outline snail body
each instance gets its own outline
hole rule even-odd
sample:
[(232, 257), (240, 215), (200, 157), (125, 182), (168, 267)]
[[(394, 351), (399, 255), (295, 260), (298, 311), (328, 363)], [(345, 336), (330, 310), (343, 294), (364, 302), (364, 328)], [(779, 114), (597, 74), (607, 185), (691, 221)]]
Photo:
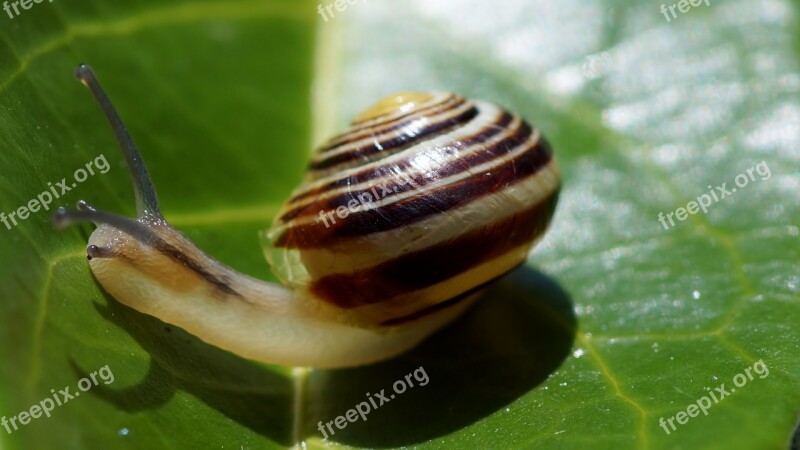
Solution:
[(209, 343), (242, 356), (269, 363), (311, 367), (349, 367), (379, 361), (404, 352), (463, 313), (489, 283), (524, 262), (531, 248), (547, 229), (557, 201), (560, 183), (558, 168), (549, 146), (538, 131), (518, 116), (489, 103), (471, 101), (451, 93), (403, 93), (384, 99), (357, 117), (349, 128), (322, 145), (312, 157), (307, 175), (278, 214), (272, 226), (260, 235), (266, 258), (283, 285), (261, 281), (237, 272), (208, 256), (162, 218), (153, 184), (134, 144), (88, 66), (81, 65), (75, 75), (92, 91), (110, 122), (130, 168), (137, 200), (138, 219), (130, 219), (96, 209), (81, 201), (76, 211), (59, 210), (54, 219), (60, 227), (78, 221), (92, 221), (97, 225), (86, 250), (92, 272), (106, 291), (123, 304), (181, 327)]

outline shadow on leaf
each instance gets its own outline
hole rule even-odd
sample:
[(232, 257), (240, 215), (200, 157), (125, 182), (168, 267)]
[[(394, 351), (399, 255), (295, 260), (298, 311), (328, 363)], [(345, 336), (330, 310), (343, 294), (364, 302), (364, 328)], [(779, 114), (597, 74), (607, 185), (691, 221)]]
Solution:
[[(107, 294), (108, 306), (95, 305), (101, 315), (127, 331), (151, 355), (149, 372), (139, 384), (125, 389), (115, 389), (100, 384), (91, 391), (125, 412), (133, 413), (157, 408), (171, 399), (176, 392), (183, 391), (197, 398), (212, 408), (253, 431), (285, 446), (291, 446), (291, 426), (292, 382), (284, 376), (273, 372), (261, 364), (249, 361), (205, 343), (181, 329), (165, 323), (151, 316), (140, 313), (119, 303)], [(73, 363), (74, 372), (85, 377), (85, 372)]]
[[(323, 437), (316, 427), (319, 421), (326, 423), (366, 400), (366, 393), (377, 393), (384, 389), (387, 397), (393, 393), (392, 384), (422, 367), (429, 380), (425, 386), (416, 386), (368, 414), (366, 423), (360, 420), (341, 430), (335, 427), (331, 440), (344, 444), (373, 447), (385, 447), (414, 444), (451, 433), (501, 409), (543, 382), (564, 360), (572, 347), (575, 325), (572, 305), (566, 293), (552, 280), (530, 268), (522, 267), (495, 284), (465, 316), (429, 339), (411, 352), (389, 361), (361, 368), (312, 371), (306, 385), (306, 437)], [(159, 408), (179, 391), (186, 392), (238, 423), (280, 444), (291, 446), (293, 382), (263, 366), (207, 344), (182, 330), (120, 304), (106, 294), (108, 305), (95, 305), (102, 316), (126, 330), (151, 356), (148, 375), (136, 386), (115, 390), (103, 385), (95, 387), (92, 392), (124, 411), (131, 413)], [(73, 369), (80, 377), (86, 374), (73, 362)]]
[[(568, 355), (573, 343), (576, 322), (571, 301), (557, 283), (539, 272), (523, 266), (493, 285), (476, 305), (460, 320), (438, 333), (411, 352), (389, 361), (367, 367), (313, 372), (308, 379), (307, 436), (325, 437), (318, 429), (318, 422), (322, 421), (329, 439), (338, 443), (364, 447), (389, 447), (411, 445), (451, 433), (502, 409), (547, 379), (560, 365)], [(430, 381), (423, 387), (412, 375), (413, 387), (366, 415), (366, 423), (360, 417), (341, 430), (332, 423), (333, 436), (326, 425), (367, 399), (367, 395), (383, 392), (387, 398), (394, 393), (392, 385), (421, 367)]]

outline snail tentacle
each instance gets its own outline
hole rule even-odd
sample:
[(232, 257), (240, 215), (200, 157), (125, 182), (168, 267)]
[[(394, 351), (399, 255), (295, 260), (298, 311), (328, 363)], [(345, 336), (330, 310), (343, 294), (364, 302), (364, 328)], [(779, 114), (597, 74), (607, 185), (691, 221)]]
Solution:
[(56, 227), (61, 229), (76, 223), (85, 222), (91, 222), (98, 226), (103, 225), (107, 225), (123, 232), (128, 235), (145, 244), (153, 244), (159, 240), (158, 235), (147, 225), (136, 220), (119, 215), (94, 208), (85, 201), (81, 200), (76, 210), (70, 210), (62, 207), (57, 209), (53, 217), (53, 221)]
[(80, 64), (75, 71), (75, 77), (88, 88), (101, 108), (111, 126), (117, 140), (128, 165), (135, 193), (137, 213), (141, 216), (151, 216), (161, 218), (161, 214), (156, 190), (147, 170), (141, 155), (117, 112), (99, 83), (91, 67), (85, 64)]
[(106, 248), (102, 248), (95, 245), (89, 245), (87, 248), (87, 259), (91, 261), (92, 259), (97, 258), (110, 258), (116, 256), (112, 249)]

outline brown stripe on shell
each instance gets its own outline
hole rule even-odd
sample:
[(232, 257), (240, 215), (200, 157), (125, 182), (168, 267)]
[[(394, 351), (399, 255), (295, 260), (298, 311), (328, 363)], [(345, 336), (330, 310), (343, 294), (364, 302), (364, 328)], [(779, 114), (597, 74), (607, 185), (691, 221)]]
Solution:
[(394, 154), (427, 140), (433, 139), (452, 130), (457, 127), (465, 125), (479, 115), (476, 107), (472, 107), (454, 117), (428, 124), (417, 131), (411, 132), (399, 130), (390, 137), (380, 141), (371, 141), (366, 145), (355, 147), (347, 152), (331, 156), (322, 160), (312, 161), (309, 165), (309, 169), (313, 171), (329, 170), (339, 165), (373, 157), (379, 154), (384, 157)]
[(482, 286), (470, 290), (463, 294), (457, 296), (445, 301), (424, 308), (420, 310), (402, 317), (391, 319), (381, 323), (380, 326), (395, 326), (404, 324), (421, 319), (430, 315), (457, 304), (474, 294), (482, 288)]
[(374, 122), (367, 125), (349, 128), (347, 131), (330, 139), (317, 150), (317, 153), (325, 153), (339, 148), (344, 145), (363, 139), (374, 136), (379, 136), (394, 130), (401, 129), (421, 117), (427, 117), (440, 114), (447, 111), (456, 109), (467, 103), (467, 100), (459, 96), (451, 95), (445, 99), (430, 106), (412, 110), (405, 114), (390, 120), (387, 119), (381, 122)]
[[(557, 202), (558, 190), (554, 190), (550, 195), (532, 207), (455, 239), (401, 256), (372, 267), (360, 270), (350, 274), (337, 274), (325, 276), (313, 282), (309, 289), (319, 298), (336, 306), (348, 309), (388, 301), (405, 294), (434, 286), (475, 267), (495, 259), (518, 247), (535, 241), (546, 230)], [(480, 284), (488, 280), (476, 280)], [(464, 286), (465, 290), (475, 286)]]
[(404, 324), (421, 319), (430, 315), (457, 304), (484, 289), (496, 281), (524, 263), (522, 262), (515, 267), (493, 278), (488, 281), (452, 298), (421, 309), (405, 316), (391, 319), (381, 323), (380, 326), (395, 326)]
[[(360, 171), (328, 183), (295, 194), (289, 201), (289, 205), (312, 196), (318, 196), (327, 191), (347, 186), (352, 186), (372, 180), (394, 175), (399, 171), (404, 172), (412, 167), (412, 156), (403, 160)], [(515, 116), (504, 110), (502, 116), (497, 120), (471, 136), (460, 140), (459, 147), (467, 147), (480, 142), (485, 141), (501, 133), (513, 120)], [(293, 217), (287, 213), (281, 220), (289, 220)]]
[(338, 240), (367, 235), (387, 231), (421, 221), (433, 215), (438, 214), (479, 199), (520, 182), (536, 174), (552, 160), (552, 150), (545, 138), (541, 138), (530, 148), (501, 166), (491, 169), (491, 176), (474, 175), (438, 188), (380, 207), (357, 211), (327, 227), (317, 221), (285, 229), (273, 244), (277, 247), (298, 248), (309, 248), (324, 247)]
[[(404, 116), (408, 112), (444, 102), (454, 97), (460, 97), (456, 94), (451, 92), (446, 92), (432, 93), (407, 91), (397, 93), (383, 98), (367, 109), (363, 111), (352, 120), (351, 125), (358, 126), (367, 123), (372, 125), (380, 123), (380, 121), (389, 121), (394, 120), (399, 116)], [(410, 110), (402, 111), (402, 108), (406, 108), (411, 106)]]
[[(366, 194), (373, 195), (373, 190), (377, 188), (381, 199), (424, 187), (444, 178), (464, 172), (503, 156), (510, 150), (516, 148), (531, 136), (533, 130), (527, 123), (521, 122), (511, 135), (479, 151), (471, 152), (470, 146), (478, 146), (501, 132), (507, 124), (506, 116), (510, 122), (512, 115), (503, 116), (499, 122), (504, 123), (503, 128), (491, 126), (460, 142), (458, 147), (451, 150), (447, 161), (434, 169), (408, 177), (413, 183), (403, 178), (403, 184), (395, 183), (388, 189), (384, 186), (390, 182), (382, 183), (359, 190), (344, 192), (339, 195), (326, 198), (321, 195), (319, 200), (291, 209), (282, 215), (279, 220), (284, 223), (296, 218), (318, 215), (318, 211), (332, 211), (341, 206), (346, 206), (349, 202)], [(387, 179), (395, 181), (399, 178), (396, 173), (408, 173), (413, 167), (412, 160), (419, 157), (411, 154), (407, 159), (380, 167), (368, 173), (372, 174), (384, 172)], [(345, 179), (344, 185), (355, 185), (360, 181), (354, 175)], [(341, 179), (333, 184), (342, 183)]]
[(371, 120), (359, 122), (354, 120), (349, 128), (342, 132), (330, 138), (327, 142), (331, 143), (347, 137), (353, 133), (358, 133), (366, 129), (383, 126), (392, 122), (404, 119), (419, 112), (428, 112), (446, 103), (454, 101), (454, 99), (458, 100), (465, 99), (457, 94), (449, 93), (447, 96), (434, 103), (425, 106), (419, 105), (419, 108), (411, 110), (405, 113), (398, 115), (383, 116)]

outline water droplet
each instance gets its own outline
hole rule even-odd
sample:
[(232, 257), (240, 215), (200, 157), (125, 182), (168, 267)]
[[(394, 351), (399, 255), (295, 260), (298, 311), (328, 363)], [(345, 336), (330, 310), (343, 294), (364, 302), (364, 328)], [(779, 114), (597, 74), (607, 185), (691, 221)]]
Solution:
[(119, 430), (118, 435), (122, 437), (125, 437), (129, 435), (129, 429), (125, 428), (123, 428)]
[(692, 292), (692, 296), (694, 300), (700, 299), (701, 295), (702, 294), (698, 291), (696, 290)]
[(563, 387), (567, 386), (567, 382), (563, 382), (559, 383), (559, 386)]
[(604, 52), (586, 57), (582, 69), (583, 75), (588, 79), (593, 80), (605, 76), (609, 70), (613, 65), (611, 56), (606, 52)]
[(506, 407), (508, 408), (505, 408), (505, 411), (508, 412), (510, 411), (510, 408)]
[(658, 352), (659, 350), (659, 344), (656, 342), (655, 342), (651, 345), (651, 349), (655, 352)]
[(579, 348), (573, 352), (573, 356), (576, 358), (578, 358), (582, 357), (585, 353), (585, 351), (584, 350)]
[(713, 381), (717, 381), (718, 379), (718, 377), (717, 376), (713, 376), (711, 377)]

